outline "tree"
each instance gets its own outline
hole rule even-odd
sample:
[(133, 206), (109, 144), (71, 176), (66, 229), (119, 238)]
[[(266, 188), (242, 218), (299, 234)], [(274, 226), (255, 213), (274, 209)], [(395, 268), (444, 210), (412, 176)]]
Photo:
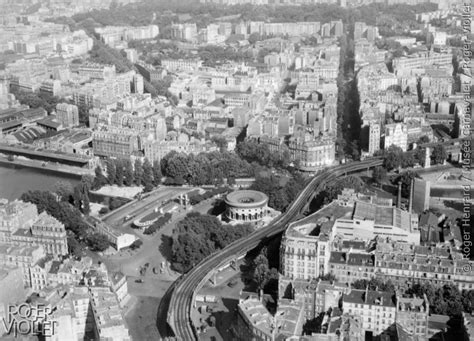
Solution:
[(364, 182), (357, 176), (350, 175), (336, 181), (336, 183), (330, 185), (326, 185), (323, 191), (319, 194), (317, 198), (325, 204), (329, 203), (335, 199), (336, 199), (339, 194), (341, 194), (343, 189), (348, 188), (353, 189), (357, 192), (360, 192), (365, 186)]
[(402, 196), (406, 198), (408, 198), (410, 194), (412, 180), (417, 177), (418, 177), (418, 173), (411, 171), (408, 171), (404, 172), (399, 176), (395, 179), (395, 183), (401, 182), (402, 186)]
[(227, 140), (222, 136), (213, 136), (211, 139), (211, 141), (215, 143), (219, 148), (221, 152), (223, 152), (227, 150), (228, 144)]
[(418, 143), (420, 144), (429, 143), (430, 141), (429, 137), (425, 135), (423, 136), (422, 136), (418, 139)]
[(80, 211), (67, 202), (62, 201), (60, 202), (57, 201), (55, 195), (47, 191), (29, 191), (22, 194), (20, 198), (23, 201), (32, 203), (36, 205), (38, 210), (40, 213), (45, 211), (65, 225), (66, 230), (70, 231), (80, 238), (86, 235), (89, 228), (87, 224), (83, 220)]
[(467, 313), (471, 314), (474, 308), (474, 290), (462, 290), (462, 297), (463, 311), (467, 312)]
[(160, 185), (161, 183), (162, 175), (161, 170), (161, 166), (158, 160), (154, 160), (153, 163), (153, 185), (156, 186)]
[(79, 186), (75, 186), (74, 188), (73, 195), (73, 203), (76, 208), (80, 210), (81, 210), (82, 202), (82, 194)]
[(188, 214), (183, 220), (179, 221), (173, 233), (172, 242), (172, 263), (174, 268), (180, 272), (185, 272), (198, 263), (205, 257), (217, 250), (222, 249), (230, 243), (251, 233), (254, 229), (249, 225), (222, 225), (220, 221), (214, 216), (208, 215), (202, 215), (196, 212)]
[(373, 169), (372, 178), (374, 182), (378, 184), (382, 184), (387, 178), (387, 170), (384, 168), (379, 166)]
[(127, 158), (123, 161), (124, 163), (124, 168), (123, 181), (126, 187), (127, 186), (132, 186), (134, 181), (134, 173), (133, 166), (131, 160)]
[(400, 167), (401, 165), (402, 156), (403, 152), (401, 148), (397, 146), (393, 145), (391, 145), (387, 150), (387, 151), (384, 158), (384, 166), (387, 170), (391, 170)]
[(113, 159), (109, 158), (106, 161), (107, 176), (108, 182), (111, 186), (112, 185), (115, 183), (116, 179), (116, 172), (115, 163)]
[(58, 195), (60, 199), (65, 201), (69, 201), (71, 196), (72, 196), (74, 189), (73, 185), (68, 181), (65, 181), (61, 180), (57, 182), (56, 182), (54, 186), (54, 192)]
[(430, 283), (426, 283), (422, 284), (414, 284), (406, 290), (406, 295), (414, 295), (422, 298), (424, 293), (428, 297), (430, 304), (430, 312), (436, 314), (447, 315), (451, 317), (460, 317), (464, 307), (468, 305), (466, 299), (469, 299), (469, 294), (462, 294), (454, 284), (446, 284), (442, 286), (434, 285)]
[(98, 189), (100, 188), (108, 183), (108, 180), (104, 175), (100, 166), (97, 166), (95, 169), (95, 176), (92, 189)]
[(90, 201), (89, 197), (88, 192), (85, 192), (83, 196), (82, 205), (82, 211), (85, 215), (89, 215), (90, 211)]
[(263, 290), (264, 286), (265, 286), (269, 279), (270, 270), (268, 264), (268, 260), (265, 255), (261, 254), (259, 254), (254, 261), (255, 267), (253, 278), (256, 283), (259, 290)]
[(390, 280), (386, 281), (382, 281), (382, 280), (375, 278), (373, 278), (369, 280), (365, 279), (359, 279), (352, 283), (352, 287), (355, 289), (363, 290), (367, 288), (370, 290), (374, 291), (376, 290), (381, 291), (385, 291), (394, 293), (395, 291), (395, 287), (391, 281)]
[(97, 251), (99, 252), (104, 251), (109, 247), (110, 243), (106, 236), (102, 234), (96, 232), (91, 234), (90, 234), (86, 237), (86, 241), (88, 245), (91, 249), (93, 251)]
[(401, 156), (401, 167), (403, 168), (412, 167), (415, 165), (416, 161), (416, 160), (413, 154), (411, 153), (403, 153)]
[(124, 182), (124, 164), (122, 160), (120, 159), (115, 159), (115, 167), (116, 171), (115, 176), (115, 184), (119, 185), (117, 186), (122, 186)]
[(137, 186), (141, 186), (143, 181), (143, 171), (142, 164), (141, 160), (137, 158), (135, 161), (134, 166), (134, 181)]
[(447, 158), (447, 153), (445, 149), (444, 145), (438, 144), (433, 149), (432, 155), (431, 155), (433, 160), (435, 164), (441, 164), (445, 162)]
[(253, 45), (258, 41), (262, 40), (262, 39), (259, 33), (258, 33), (255, 32), (251, 34), (248, 39), (249, 43)]
[(425, 148), (417, 147), (414, 152), (414, 156), (416, 161), (422, 166), (424, 166), (425, 162), (426, 150)]
[(143, 165), (143, 178), (144, 192), (150, 192), (153, 188), (153, 171), (152, 166), (148, 158), (145, 158)]
[(88, 192), (92, 190), (94, 187), (94, 180), (95, 180), (93, 176), (89, 174), (86, 174), (81, 176), (81, 183), (83, 183), (85, 187), (86, 187)]

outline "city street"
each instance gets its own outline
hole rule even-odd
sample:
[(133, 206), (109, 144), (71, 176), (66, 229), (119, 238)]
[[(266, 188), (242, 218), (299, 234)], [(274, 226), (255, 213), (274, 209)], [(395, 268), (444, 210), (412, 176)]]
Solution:
[[(126, 317), (133, 339), (140, 340), (156, 340), (160, 337), (156, 326), (157, 320), (157, 310), (161, 298), (172, 283), (178, 278), (179, 274), (171, 270), (167, 258), (171, 254), (170, 245), (162, 243), (168, 241), (176, 225), (190, 210), (186, 211), (182, 208), (174, 213), (172, 220), (154, 235), (144, 235), (140, 230), (131, 228), (129, 222), (119, 227), (121, 231), (137, 235), (144, 243), (135, 251), (127, 249), (112, 255), (103, 257), (103, 261), (111, 271), (120, 271), (127, 275), (129, 291), (133, 303), (127, 312)], [(207, 213), (212, 208), (213, 198), (192, 207), (193, 212)], [(170, 197), (170, 192), (168, 187), (166, 192), (158, 194), (155, 198)], [(149, 264), (145, 273), (140, 276), (140, 269), (148, 263)], [(138, 217), (148, 214), (152, 207), (140, 212)], [(192, 190), (189, 188), (179, 188), (183, 190)]]
[[(152, 192), (145, 198), (139, 201), (138, 200), (128, 203), (121, 207), (104, 216), (102, 220), (109, 225), (116, 226), (122, 225), (124, 218), (128, 215), (136, 217), (150, 213), (155, 208), (160, 206), (162, 202), (172, 199), (180, 194), (185, 193), (191, 190), (190, 188), (176, 187), (165, 187), (163, 186)], [(128, 226), (135, 218), (134, 218), (127, 222)]]

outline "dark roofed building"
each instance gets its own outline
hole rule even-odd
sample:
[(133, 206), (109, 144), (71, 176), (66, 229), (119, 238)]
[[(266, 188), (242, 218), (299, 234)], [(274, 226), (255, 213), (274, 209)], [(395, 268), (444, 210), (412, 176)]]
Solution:
[(374, 276), (375, 268), (375, 262), (374, 255), (367, 253), (356, 253), (348, 252), (332, 251), (330, 255), (329, 264), (330, 272), (334, 274), (339, 281), (350, 284), (360, 279), (369, 279)]
[(343, 313), (351, 315), (361, 317), (362, 327), (364, 330), (373, 332), (375, 335), (379, 335), (392, 325), (395, 321), (396, 311), (395, 297), (393, 293), (382, 291), (360, 290), (352, 290), (343, 297)]
[(38, 120), (37, 123), (38, 126), (43, 128), (47, 131), (53, 131), (55, 132), (63, 129), (62, 125), (60, 122), (56, 121), (56, 117), (53, 115), (48, 116), (48, 117)]

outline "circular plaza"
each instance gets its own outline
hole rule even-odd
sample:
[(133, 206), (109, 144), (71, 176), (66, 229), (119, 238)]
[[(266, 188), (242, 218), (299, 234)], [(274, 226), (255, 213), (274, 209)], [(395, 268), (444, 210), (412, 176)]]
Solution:
[(232, 221), (241, 222), (258, 222), (266, 216), (268, 212), (268, 197), (263, 193), (251, 190), (238, 190), (240, 191), (235, 191), (228, 194), (225, 199), (226, 207), (226, 218)]

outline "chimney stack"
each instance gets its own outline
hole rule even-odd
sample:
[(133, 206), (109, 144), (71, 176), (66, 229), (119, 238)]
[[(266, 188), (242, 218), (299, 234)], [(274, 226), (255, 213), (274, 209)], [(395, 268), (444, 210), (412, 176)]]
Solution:
[(411, 180), (410, 189), (409, 206), (409, 211), (410, 215), (412, 213), (413, 205), (414, 189), (414, 179)]
[(398, 189), (397, 204), (397, 208), (401, 208), (401, 195), (402, 187), (402, 183), (400, 180), (398, 183)]

